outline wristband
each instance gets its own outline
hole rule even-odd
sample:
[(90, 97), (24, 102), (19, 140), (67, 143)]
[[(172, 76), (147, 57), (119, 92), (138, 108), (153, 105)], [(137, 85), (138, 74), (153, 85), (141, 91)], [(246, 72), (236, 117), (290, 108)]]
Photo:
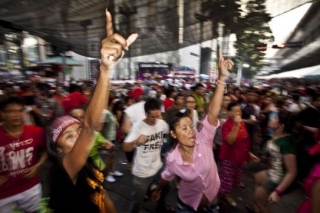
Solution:
[(274, 192), (279, 196), (283, 195), (282, 194), (282, 193), (279, 189), (275, 189)]

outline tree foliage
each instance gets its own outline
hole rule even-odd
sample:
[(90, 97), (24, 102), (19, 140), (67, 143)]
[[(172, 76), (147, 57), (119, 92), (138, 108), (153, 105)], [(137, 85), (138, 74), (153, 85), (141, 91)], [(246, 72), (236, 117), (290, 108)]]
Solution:
[(243, 68), (243, 73), (245, 77), (253, 77), (262, 65), (261, 61), (266, 54), (255, 50), (255, 44), (262, 43), (267, 43), (273, 39), (268, 23), (272, 19), (268, 13), (267, 15), (265, 4), (266, 0), (248, 0), (245, 5), (241, 7), (241, 2), (232, 0), (206, 0), (202, 5), (203, 12), (207, 12), (211, 19), (214, 38), (217, 36), (217, 28), (218, 22), (222, 22), (225, 26), (224, 35), (235, 32), (237, 39), (235, 46), (238, 58), (244, 62), (250, 64), (250, 68)]

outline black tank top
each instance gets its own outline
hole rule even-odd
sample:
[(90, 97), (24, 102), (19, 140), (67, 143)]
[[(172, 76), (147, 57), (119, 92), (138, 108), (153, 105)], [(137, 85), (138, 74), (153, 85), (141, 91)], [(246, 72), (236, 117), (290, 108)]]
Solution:
[(61, 164), (54, 168), (51, 181), (51, 187), (50, 206), (54, 211), (56, 213), (102, 213), (106, 212), (105, 204), (106, 198), (106, 192), (103, 186), (104, 177), (102, 173), (96, 169), (89, 163), (80, 171), (75, 185), (72, 181), (64, 168)]

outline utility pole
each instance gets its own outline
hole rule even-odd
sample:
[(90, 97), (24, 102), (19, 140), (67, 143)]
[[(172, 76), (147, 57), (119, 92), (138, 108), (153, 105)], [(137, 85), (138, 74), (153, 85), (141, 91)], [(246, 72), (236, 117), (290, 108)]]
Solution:
[(200, 42), (199, 40), (200, 45), (199, 58), (199, 73), (201, 73), (201, 66), (202, 68), (201, 59), (201, 52), (202, 48), (203, 34), (203, 23), (209, 20), (209, 17), (200, 13), (195, 13), (195, 17), (200, 23)]
[[(127, 5), (123, 6), (119, 6), (119, 13), (125, 16), (127, 20), (127, 31), (128, 35), (130, 35), (131, 25), (131, 16), (137, 13), (137, 10), (135, 6), (132, 6)], [(132, 79), (131, 64), (131, 54), (130, 47), (128, 51), (127, 50), (128, 64), (128, 71), (129, 79)]]

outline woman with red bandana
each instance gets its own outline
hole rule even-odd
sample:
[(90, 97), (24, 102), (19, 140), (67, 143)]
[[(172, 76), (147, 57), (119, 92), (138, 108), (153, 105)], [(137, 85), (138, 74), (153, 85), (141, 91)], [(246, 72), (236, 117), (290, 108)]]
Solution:
[(100, 72), (95, 91), (85, 114), (82, 126), (78, 120), (69, 116), (60, 117), (54, 120), (48, 128), (47, 141), (48, 151), (51, 158), (55, 163), (55, 167), (52, 172), (51, 179), (50, 207), (57, 213), (71, 212), (110, 213), (115, 213), (116, 211), (114, 206), (107, 194), (103, 184), (104, 178), (103, 174), (93, 163), (89, 156), (95, 140), (97, 136), (97, 131), (103, 127), (100, 121), (102, 113), (106, 106), (109, 94), (108, 88), (111, 74), (110, 72), (121, 59), (124, 55), (124, 51), (136, 40), (138, 34), (133, 34), (126, 40), (120, 35), (113, 32), (112, 21), (111, 15), (107, 11), (107, 36), (102, 42)]

